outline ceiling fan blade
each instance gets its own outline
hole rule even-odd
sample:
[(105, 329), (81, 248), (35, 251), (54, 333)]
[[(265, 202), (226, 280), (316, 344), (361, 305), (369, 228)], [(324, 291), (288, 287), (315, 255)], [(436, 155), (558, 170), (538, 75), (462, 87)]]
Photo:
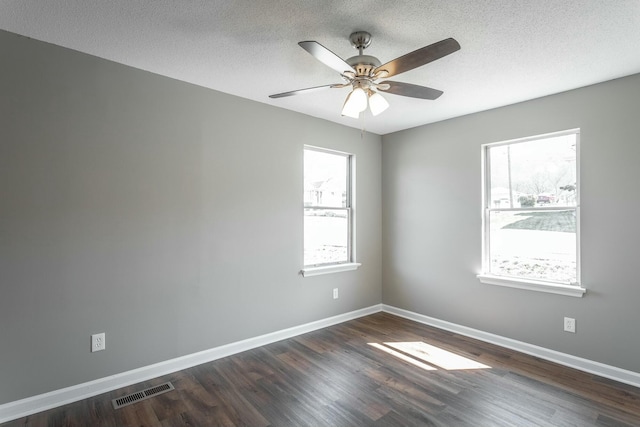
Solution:
[(382, 92), (403, 96), (423, 99), (434, 100), (442, 95), (443, 91), (423, 86), (400, 82), (388, 81), (384, 81), (378, 84), (390, 86), (387, 90), (379, 89)]
[(351, 66), (331, 51), (315, 41), (303, 41), (298, 43), (299, 45), (317, 59), (334, 70), (341, 74), (347, 71), (355, 72), (352, 66)]
[(409, 53), (386, 63), (376, 68), (376, 70), (385, 70), (388, 72), (381, 77), (390, 77), (416, 68), (443, 57), (460, 49), (459, 43), (454, 38), (448, 38)]
[(327, 85), (296, 90), (277, 94), (269, 95), (270, 98), (280, 98), (285, 97), (302, 94), (305, 94), (335, 87), (342, 87), (345, 85), (335, 84)]

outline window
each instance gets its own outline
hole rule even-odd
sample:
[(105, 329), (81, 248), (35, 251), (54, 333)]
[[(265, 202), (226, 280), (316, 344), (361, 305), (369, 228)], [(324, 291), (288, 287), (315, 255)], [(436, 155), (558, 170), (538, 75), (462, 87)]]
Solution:
[(504, 142), (483, 145), (484, 176), (483, 259), (483, 273), (478, 276), (482, 282), (576, 296), (581, 296), (585, 291), (580, 287), (579, 244), (579, 188), (578, 175), (579, 129), (563, 132)]
[(305, 146), (304, 153), (304, 265), (303, 273), (305, 276), (314, 274), (355, 269), (358, 265), (353, 263), (352, 167), (353, 156), (349, 154)]

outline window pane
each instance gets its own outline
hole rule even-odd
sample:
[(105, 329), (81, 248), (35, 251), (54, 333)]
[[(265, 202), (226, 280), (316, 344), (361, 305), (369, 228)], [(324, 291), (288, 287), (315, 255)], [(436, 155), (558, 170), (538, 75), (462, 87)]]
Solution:
[(348, 210), (344, 209), (304, 209), (304, 265), (312, 265), (343, 262), (349, 261), (348, 247), (349, 223)]
[(570, 134), (545, 139), (495, 146), (488, 149), (490, 164), (490, 195), (489, 208), (514, 208), (540, 206), (576, 206), (576, 178), (577, 174), (576, 161), (576, 134)]
[(576, 210), (517, 211), (490, 211), (490, 272), (495, 275), (573, 283), (577, 281), (576, 266)]
[(346, 207), (347, 197), (347, 177), (348, 157), (346, 156), (311, 150), (304, 150), (304, 206), (311, 206), (338, 207)]

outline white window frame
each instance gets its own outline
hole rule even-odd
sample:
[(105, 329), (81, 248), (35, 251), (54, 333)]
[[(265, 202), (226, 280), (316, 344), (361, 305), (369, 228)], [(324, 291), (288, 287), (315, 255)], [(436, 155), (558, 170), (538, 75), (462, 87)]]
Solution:
[(355, 211), (354, 206), (355, 196), (355, 158), (354, 154), (308, 145), (304, 145), (303, 151), (311, 150), (346, 157), (347, 163), (346, 180), (347, 178), (346, 200), (345, 207), (337, 208), (334, 206), (303, 206), (303, 216), (305, 209), (330, 210), (345, 210), (347, 217), (347, 261), (342, 261), (311, 265), (304, 265), (301, 271), (302, 277), (307, 277), (325, 274), (356, 270), (362, 264), (355, 262)]
[[(580, 129), (571, 129), (569, 130), (486, 144), (482, 144), (482, 197), (483, 203), (482, 226), (482, 272), (476, 276), (482, 283), (487, 284), (577, 297), (581, 297), (586, 293), (586, 289), (581, 285), (580, 244)], [(563, 209), (575, 209), (576, 221), (576, 283), (570, 283), (505, 276), (491, 275), (490, 270), (490, 225), (489, 216), (492, 211), (535, 211), (556, 210), (557, 208), (534, 207), (520, 208), (495, 208), (490, 205), (491, 174), (490, 165), (490, 159), (488, 153), (489, 148), (504, 145), (508, 145), (539, 140), (556, 137), (565, 135), (576, 135), (576, 207), (563, 207)]]

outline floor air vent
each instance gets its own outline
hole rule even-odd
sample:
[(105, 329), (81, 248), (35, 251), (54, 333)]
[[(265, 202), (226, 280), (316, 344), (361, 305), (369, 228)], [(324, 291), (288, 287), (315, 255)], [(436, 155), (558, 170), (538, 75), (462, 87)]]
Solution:
[(118, 398), (112, 400), (112, 402), (114, 409), (118, 409), (129, 405), (164, 393), (175, 389), (174, 388), (170, 381), (138, 392), (132, 393), (128, 395)]

